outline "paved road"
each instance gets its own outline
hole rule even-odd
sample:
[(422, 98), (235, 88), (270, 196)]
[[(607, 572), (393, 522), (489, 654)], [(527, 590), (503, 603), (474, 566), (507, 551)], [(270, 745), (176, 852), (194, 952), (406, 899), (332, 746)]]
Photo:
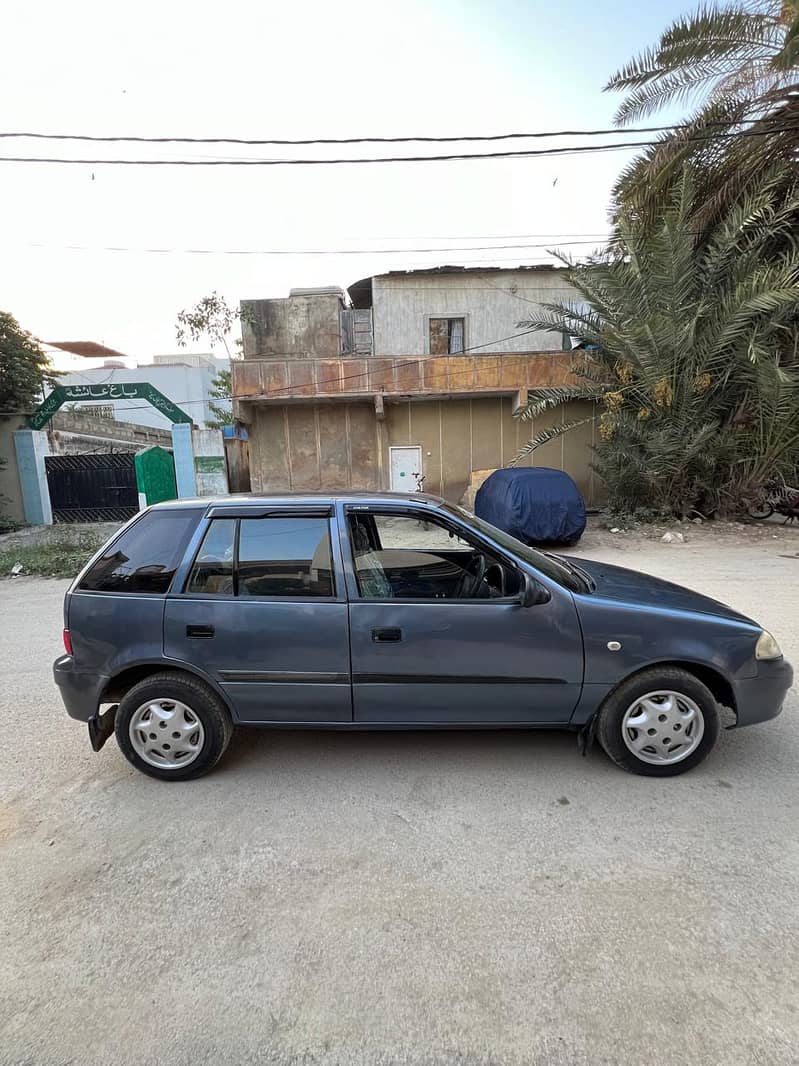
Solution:
[[(570, 735), (550, 733), (355, 734), (241, 733), (214, 775), (182, 787), (154, 782), (130, 770), (112, 743), (95, 757), (80, 726), (65, 717), (49, 677), (50, 662), (59, 649), (61, 581), (0, 582), (0, 737), (0, 1062), (5, 1066), (238, 1063), (480, 1066), (636, 1064), (795, 1064), (799, 1037), (798, 795), (799, 701), (794, 691), (780, 720), (725, 736), (711, 759), (687, 777), (661, 782), (624, 775), (598, 752), (581, 760)], [(780, 557), (798, 548), (782, 541), (742, 547), (648, 545), (600, 554), (696, 586), (762, 618), (799, 662), (798, 559)]]

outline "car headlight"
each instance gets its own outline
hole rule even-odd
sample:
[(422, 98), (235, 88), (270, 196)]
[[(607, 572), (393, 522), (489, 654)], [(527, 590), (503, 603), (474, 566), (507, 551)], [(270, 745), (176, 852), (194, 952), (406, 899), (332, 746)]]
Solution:
[(782, 657), (782, 653), (779, 644), (769, 631), (763, 630), (758, 638), (755, 651), (756, 660), (774, 660)]

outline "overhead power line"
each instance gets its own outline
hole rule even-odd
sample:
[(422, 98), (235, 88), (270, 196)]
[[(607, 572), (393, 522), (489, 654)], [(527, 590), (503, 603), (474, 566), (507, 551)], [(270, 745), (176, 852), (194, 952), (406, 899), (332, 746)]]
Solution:
[[(677, 124), (670, 126), (644, 126), (620, 128), (570, 129), (552, 131), (508, 132), (493, 134), (438, 135), (372, 136), (285, 139), (267, 138), (206, 137), (172, 136), (104, 135), (27, 132), (0, 132), (0, 138), (7, 139), (20, 138), (79, 141), (100, 143), (201, 144), (233, 144), (255, 146), (296, 146), (383, 143), (438, 143), (483, 142), (529, 139), (543, 139), (567, 136), (586, 137), (623, 134), (668, 132), (688, 128), (688, 124)], [(708, 124), (714, 126), (727, 126), (723, 121)], [(748, 119), (743, 121), (750, 123), (757, 120)]]
[[(120, 252), (138, 254), (173, 254), (259, 256), (315, 256), (344, 255), (403, 255), (423, 253), (448, 254), (475, 251), (546, 249), (552, 241), (542, 244), (517, 243), (489, 245), (467, 245), (440, 247), (378, 248), (344, 249), (273, 249), (269, 250), (243, 249), (161, 248), (146, 247), (65, 245), (61, 246), (33, 243), (25, 247), (53, 250)], [(557, 244), (564, 246), (593, 245), (610, 240), (610, 236), (592, 239), (556, 240)]]
[[(58, 164), (62, 165), (165, 166), (211, 167), (226, 166), (251, 167), (356, 165), (369, 164), (463, 161), (469, 160), (514, 159), (565, 156), (622, 151), (637, 148), (656, 146), (663, 142), (638, 140), (615, 143), (492, 152), (402, 156), (268, 159), (254, 158), (189, 159), (181, 158), (150, 159), (146, 158), (98, 158), (11, 156), (0, 156), (0, 162)], [(758, 130), (749, 130), (687, 137), (683, 143), (705, 143), (734, 138), (759, 137), (788, 132), (799, 132), (799, 124)]]

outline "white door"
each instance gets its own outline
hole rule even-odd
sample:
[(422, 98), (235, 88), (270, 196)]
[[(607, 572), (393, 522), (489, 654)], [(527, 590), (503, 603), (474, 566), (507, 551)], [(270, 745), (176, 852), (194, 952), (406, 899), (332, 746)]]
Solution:
[(417, 474), (421, 476), (422, 472), (422, 452), (420, 446), (412, 446), (408, 447), (390, 447), (390, 486), (392, 491), (403, 492), (413, 492), (418, 490)]

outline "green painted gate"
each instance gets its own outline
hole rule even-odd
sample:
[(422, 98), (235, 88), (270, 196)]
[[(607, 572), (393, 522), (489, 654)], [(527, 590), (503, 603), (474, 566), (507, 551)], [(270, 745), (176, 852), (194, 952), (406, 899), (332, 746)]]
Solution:
[(134, 464), (140, 501), (143, 506), (177, 498), (174, 460), (171, 452), (158, 446), (155, 446), (136, 454)]

